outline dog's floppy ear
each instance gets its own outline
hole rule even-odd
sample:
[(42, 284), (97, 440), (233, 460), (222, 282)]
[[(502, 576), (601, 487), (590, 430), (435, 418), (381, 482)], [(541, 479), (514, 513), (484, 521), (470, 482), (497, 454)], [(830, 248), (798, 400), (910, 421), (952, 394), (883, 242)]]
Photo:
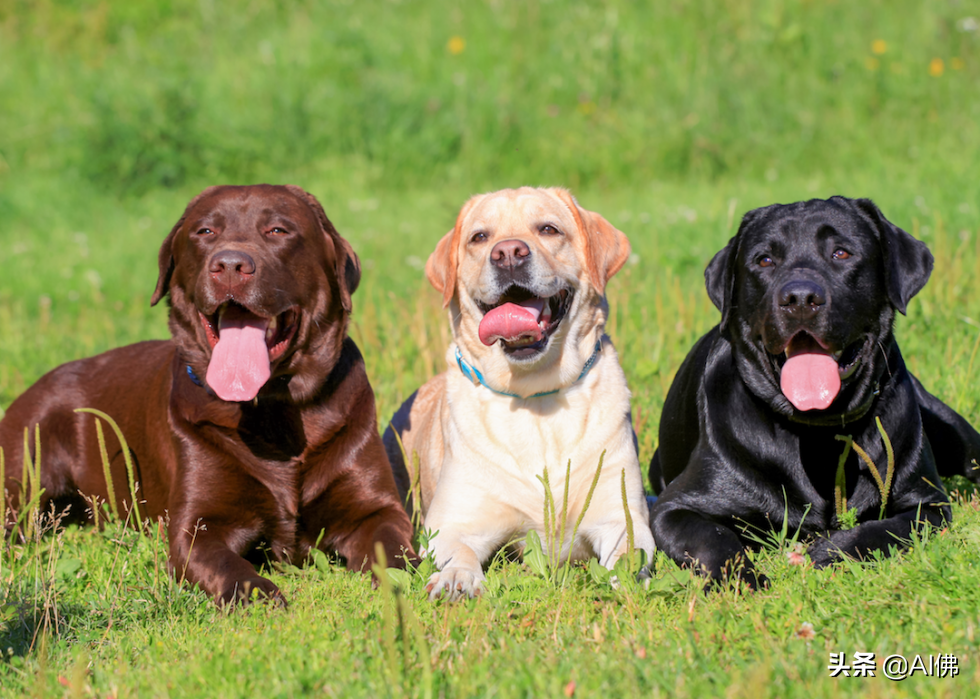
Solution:
[(170, 232), (162, 244), (158, 254), (158, 263), (159, 271), (155, 290), (151, 298), (151, 307), (156, 305), (169, 291), (170, 282), (175, 266), (175, 262), (172, 251), (173, 238), (183, 225), (186, 217), (182, 216)]
[(183, 213), (162, 244), (158, 254), (158, 278), (155, 290), (151, 298), (151, 307), (156, 305), (169, 291), (170, 283), (176, 263), (173, 253), (173, 241), (183, 225), (190, 211), (203, 197), (217, 189), (217, 185), (205, 189), (188, 203)]
[(720, 329), (724, 333), (732, 313), (735, 302), (735, 272), (743, 231), (756, 224), (772, 206), (752, 209), (743, 216), (738, 230), (725, 247), (716, 254), (709, 263), (704, 272), (706, 287), (710, 299), (722, 314)]
[(627, 236), (612, 225), (600, 214), (583, 209), (569, 191), (562, 188), (553, 188), (549, 190), (561, 199), (569, 208), (584, 238), (586, 265), (591, 284), (602, 294), (608, 281), (622, 268), (629, 258), (631, 251), (631, 247)]
[(337, 257), (336, 268), (335, 268), (341, 293), (341, 301), (344, 312), (352, 313), (352, 295), (358, 287), (361, 277), (361, 267), (358, 257), (347, 240), (340, 236), (330, 223), (333, 232), (332, 237)]
[(462, 227), (465, 217), (468, 213), (484, 195), (479, 195), (470, 198), (464, 205), (458, 215), (454, 228), (444, 235), (430, 255), (425, 266), (425, 272), (428, 279), (435, 289), (443, 295), (443, 308), (447, 307), (455, 294), (457, 274), (459, 240), (462, 233)]
[(883, 256), (886, 290), (892, 306), (901, 313), (905, 314), (909, 300), (924, 287), (932, 273), (934, 259), (926, 245), (887, 220), (875, 204), (870, 199), (858, 199), (853, 202), (871, 223), (878, 236)]
[(316, 198), (298, 186), (292, 185), (286, 185), (287, 189), (305, 201), (313, 211), (323, 233), (332, 242), (335, 252), (335, 263), (334, 272), (336, 276), (340, 293), (342, 309), (348, 314), (352, 312), (352, 295), (357, 288), (361, 277), (361, 269), (359, 259), (350, 244), (337, 231), (327, 216), (322, 206)]
[(722, 314), (720, 325), (722, 332), (726, 329), (732, 306), (734, 302), (734, 265), (737, 258), (739, 241), (739, 232), (729, 240), (727, 245), (714, 255), (704, 271), (706, 287), (709, 297)]

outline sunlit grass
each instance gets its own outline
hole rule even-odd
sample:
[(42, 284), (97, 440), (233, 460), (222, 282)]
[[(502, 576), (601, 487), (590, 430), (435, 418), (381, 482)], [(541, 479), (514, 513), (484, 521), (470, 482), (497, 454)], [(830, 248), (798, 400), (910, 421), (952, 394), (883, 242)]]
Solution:
[[(498, 559), (488, 572), (487, 594), (477, 602), (432, 606), (424, 601), (426, 576), (413, 577), (394, 603), (362, 579), (325, 560), (312, 567), (269, 572), (291, 601), (290, 611), (278, 612), (260, 606), (225, 617), (200, 593), (175, 585), (166, 568), (166, 543), (109, 525), (102, 532), (73, 529), (0, 549), (0, 636), (7, 658), (0, 666), (4, 694), (58, 694), (68, 684), (86, 693), (236, 695), (252, 692), (426, 696), (428, 686), (449, 696), (556, 694), (575, 681), (578, 691), (655, 692), (687, 697), (721, 693), (737, 680), (734, 697), (766, 691), (783, 696), (863, 692), (859, 685), (830, 684), (825, 668), (829, 651), (873, 649), (879, 652), (956, 652), (964, 668), (958, 683), (979, 680), (980, 654), (975, 629), (980, 608), (974, 562), (980, 529), (977, 500), (969, 498), (954, 505), (954, 525), (900, 558), (818, 572), (792, 563), (791, 541), (775, 542), (754, 561), (774, 582), (770, 592), (741, 595), (701, 592), (701, 583), (658, 554), (649, 588), (616, 590), (578, 565), (560, 588), (518, 563)], [(656, 445), (660, 411), (670, 381), (691, 344), (718, 319), (703, 288), (702, 267), (738, 225), (726, 205), (734, 192), (749, 199), (776, 195), (705, 187), (662, 200), (645, 194), (589, 192), (580, 195), (581, 204), (601, 212), (630, 234), (636, 256), (609, 285), (610, 330), (633, 391), (633, 416), (644, 466)], [(362, 349), (376, 393), (381, 425), (414, 389), (445, 366), (448, 318), (412, 256), (422, 261), (456, 213), (420, 194), (385, 194), (392, 213), (355, 211), (341, 202), (327, 210), (367, 264), (350, 331)], [(2, 377), (5, 400), (59, 362), (165, 332), (166, 309), (147, 307), (155, 276), (155, 250), (173, 215), (159, 222), (130, 281), (75, 302), (62, 293), (47, 307), (5, 291)], [(976, 231), (951, 231), (938, 211), (911, 221), (891, 217), (929, 242), (938, 261), (934, 277), (896, 328), (909, 364), (929, 387), (976, 423), (980, 418), (976, 349), (980, 335)], [(91, 242), (99, 270), (129, 255), (109, 234)], [(373, 238), (364, 232), (394, 226), (400, 218), (414, 223), (400, 235)], [(53, 249), (47, 258), (55, 269), (74, 249)], [(922, 679), (906, 687), (914, 695), (934, 688)], [(396, 618), (394, 646), (380, 634)], [(118, 214), (123, 229), (140, 212)]]
[[(527, 184), (565, 186), (629, 236), (635, 255), (609, 285), (609, 330), (628, 378), (642, 465), (653, 455), (664, 397), (689, 347), (719, 319), (702, 286), (704, 266), (734, 232), (742, 213), (757, 206), (836, 194), (873, 197), (889, 219), (930, 244), (937, 271), (896, 328), (907, 364), (937, 396), (980, 424), (980, 183), (975, 157), (980, 148), (980, 10), (970, 3), (866, 2), (573, 3), (566, 0), (410, 3), (382, 0), (279, 3), (199, 2), (15, 2), (0, 5), (0, 407), (58, 364), (132, 342), (168, 336), (165, 304), (150, 309), (158, 247), (189, 199), (207, 184), (269, 181), (296, 183), (315, 194), (362, 259), (363, 272), (350, 331), (364, 354), (382, 428), (401, 402), (426, 380), (446, 368), (449, 320), (422, 272), (423, 262), (474, 192)], [(969, 494), (953, 503), (954, 523), (897, 558), (818, 571), (802, 565), (791, 532), (775, 533), (754, 562), (774, 583), (762, 593), (702, 592), (702, 581), (657, 555), (648, 587), (613, 586), (586, 566), (573, 566), (561, 584), (501, 555), (489, 568), (484, 598), (456, 605), (427, 603), (422, 574), (380, 590), (321, 555), (304, 569), (286, 566), (268, 572), (292, 602), (288, 612), (257, 605), (225, 615), (200, 592), (175, 584), (167, 569), (166, 530), (151, 523), (141, 535), (107, 518), (102, 529), (31, 530), (26, 542), (0, 544), (0, 696), (704, 696), (969, 695), (980, 682), (980, 502)], [(956, 653), (962, 670), (956, 679), (828, 679), (828, 652)]]

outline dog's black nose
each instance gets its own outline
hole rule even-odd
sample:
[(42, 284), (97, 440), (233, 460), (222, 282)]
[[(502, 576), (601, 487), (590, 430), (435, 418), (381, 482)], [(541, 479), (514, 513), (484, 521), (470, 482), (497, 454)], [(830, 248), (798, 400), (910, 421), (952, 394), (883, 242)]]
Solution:
[(527, 244), (520, 240), (512, 239), (499, 242), (493, 248), (490, 255), (492, 263), (498, 268), (508, 270), (512, 270), (522, 265), (532, 253)]
[(234, 250), (223, 250), (216, 253), (211, 259), (209, 265), (209, 271), (213, 274), (224, 276), (234, 276), (255, 274), (256, 266), (254, 260), (245, 252)]
[(818, 284), (809, 280), (798, 279), (789, 281), (780, 289), (777, 300), (782, 310), (794, 316), (809, 317), (816, 314), (827, 301), (824, 289)]

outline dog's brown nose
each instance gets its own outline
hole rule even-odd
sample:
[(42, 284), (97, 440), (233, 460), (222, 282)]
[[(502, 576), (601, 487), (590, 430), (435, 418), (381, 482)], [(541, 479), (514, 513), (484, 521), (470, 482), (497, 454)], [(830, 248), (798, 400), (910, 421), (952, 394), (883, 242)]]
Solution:
[(491, 252), (491, 261), (497, 267), (503, 269), (513, 269), (518, 267), (524, 263), (531, 253), (527, 244), (520, 240), (512, 239), (499, 242), (493, 248)]
[(790, 280), (781, 288), (777, 300), (782, 310), (794, 316), (798, 316), (803, 318), (815, 315), (827, 302), (825, 290), (813, 280)]
[(209, 271), (220, 278), (224, 283), (233, 284), (239, 281), (242, 276), (254, 274), (256, 269), (255, 261), (245, 252), (234, 250), (222, 250), (213, 255), (209, 264)]

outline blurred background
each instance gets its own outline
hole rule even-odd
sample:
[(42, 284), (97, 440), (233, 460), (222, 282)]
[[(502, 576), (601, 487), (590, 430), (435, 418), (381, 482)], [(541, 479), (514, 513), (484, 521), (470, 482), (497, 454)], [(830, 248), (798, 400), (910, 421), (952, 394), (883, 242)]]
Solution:
[(330, 0), (155, 0), (106, 2), (0, 0), (0, 372), (2, 405), (54, 364), (138, 339), (166, 336), (166, 312), (148, 307), (156, 276), (156, 249), (190, 198), (206, 185), (221, 183), (296, 183), (315, 194), (364, 261), (364, 281), (355, 301), (355, 336), (365, 348), (384, 412), (442, 366), (448, 329), (420, 268), (466, 198), (476, 192), (528, 184), (565, 186), (631, 236), (635, 257), (611, 288), (630, 379), (657, 389), (638, 398), (655, 409), (689, 343), (717, 320), (700, 281), (705, 262), (729, 238), (745, 210), (770, 203), (841, 194), (872, 197), (891, 220), (926, 240), (950, 265), (915, 323), (930, 324), (930, 308), (946, 307), (941, 341), (921, 335), (922, 349), (941, 365), (972, 357), (978, 317), (976, 233), (980, 227), (980, 3), (963, 0), (736, 0), (655, 2)]
[[(160, 188), (197, 188), (206, 183), (315, 178), (367, 188), (440, 188), (449, 183), (477, 190), (524, 182), (558, 183), (579, 188), (643, 187), (657, 181), (804, 178), (814, 187), (857, 170), (894, 182), (968, 181), (973, 196), (980, 132), (977, 4), (961, 0), (838, 2), (831, 0), (624, 2), (520, 1), (295, 1), (147, 0), (143, 2), (4, 1), (0, 7), (3, 177), (19, 180), (43, 177), (119, 196), (139, 196)], [(24, 210), (13, 197), (4, 196), (4, 214)]]

